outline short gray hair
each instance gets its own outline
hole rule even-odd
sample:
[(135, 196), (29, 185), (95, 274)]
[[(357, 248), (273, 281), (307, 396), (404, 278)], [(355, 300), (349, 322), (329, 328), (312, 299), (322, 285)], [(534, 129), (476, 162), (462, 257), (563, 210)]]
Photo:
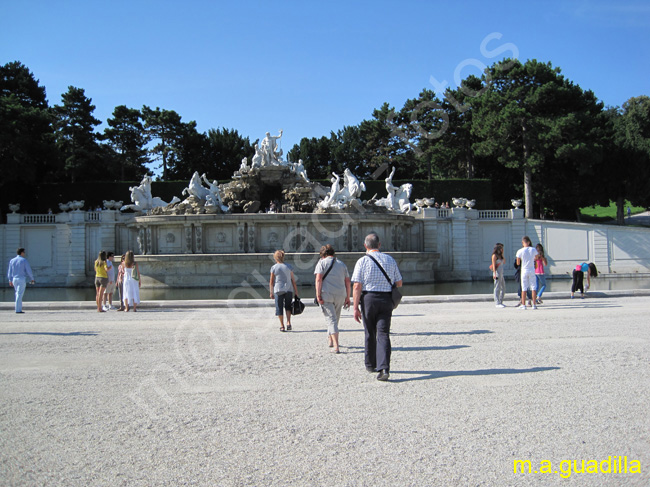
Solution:
[(373, 233), (368, 234), (365, 239), (364, 244), (368, 249), (379, 249), (379, 245), (380, 243), (378, 235), (376, 233), (372, 232)]

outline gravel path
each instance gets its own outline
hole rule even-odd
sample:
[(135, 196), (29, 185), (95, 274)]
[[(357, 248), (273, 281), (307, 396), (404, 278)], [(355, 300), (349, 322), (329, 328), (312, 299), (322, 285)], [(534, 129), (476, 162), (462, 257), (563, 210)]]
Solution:
[[(405, 303), (394, 314), (391, 382), (381, 383), (363, 367), (363, 328), (344, 313), (341, 336), (342, 355), (329, 354), (323, 317), (313, 306), (294, 319), (294, 332), (282, 333), (271, 308), (145, 308), (135, 313), (98, 313), (83, 309), (53, 310), (26, 307), (25, 315), (0, 310), (0, 484), (14, 486), (385, 486), (536, 486), (569, 485), (591, 486), (648, 485), (650, 464), (650, 317), (650, 296), (547, 300), (539, 310), (516, 310), (512, 298), (507, 309), (496, 310), (491, 302)], [(621, 455), (641, 463), (641, 473), (572, 473), (569, 480), (557, 473), (513, 474), (513, 460), (530, 460), (534, 471), (547, 459), (559, 473), (561, 460), (602, 460)]]

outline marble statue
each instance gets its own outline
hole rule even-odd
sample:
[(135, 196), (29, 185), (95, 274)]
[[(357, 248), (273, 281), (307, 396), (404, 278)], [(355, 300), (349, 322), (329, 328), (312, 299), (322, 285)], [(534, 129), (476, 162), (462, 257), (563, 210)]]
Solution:
[(190, 180), (189, 185), (182, 191), (182, 195), (193, 196), (200, 200), (205, 201), (207, 196), (210, 194), (210, 190), (204, 187), (203, 187), (201, 178), (203, 177), (206, 181), (206, 175), (199, 176), (198, 171), (195, 171), (192, 176)]
[(322, 209), (331, 208), (336, 208), (341, 209), (354, 204), (361, 204), (359, 197), (365, 189), (365, 185), (357, 179), (347, 167), (344, 171), (343, 187), (340, 186), (340, 178), (336, 173), (332, 173), (334, 177), (331, 179), (332, 185), (331, 189), (324, 200), (319, 203), (318, 207)]
[(407, 183), (400, 186), (395, 195), (395, 202), (396, 210), (408, 214), (413, 209), (413, 205), (410, 203), (410, 199), (412, 192), (413, 186), (411, 183)]
[(396, 209), (395, 204), (395, 198), (398, 188), (392, 184), (392, 180), (395, 173), (396, 169), (397, 168), (393, 167), (389, 177), (385, 179), (387, 194), (387, 207), (391, 209)]
[(254, 144), (255, 153), (252, 159), (251, 165), (251, 169), (255, 168), (259, 168), (262, 166), (263, 162), (263, 156), (258, 144)]
[(181, 201), (178, 197), (174, 197), (170, 203), (166, 203), (160, 197), (152, 197), (151, 188), (151, 176), (144, 176), (139, 186), (130, 187), (132, 204), (123, 206), (119, 209), (122, 211), (129, 209), (143, 212), (154, 208), (167, 206)]
[(340, 189), (339, 182), (340, 184), (340, 177), (335, 173), (333, 173), (333, 177), (330, 180), (332, 184), (330, 191), (324, 199), (323, 201), (319, 202), (317, 206), (322, 209), (336, 207), (339, 199)]
[(363, 191), (366, 189), (365, 184), (360, 182), (356, 176), (354, 176), (350, 170), (346, 168), (344, 171), (344, 188), (342, 192), (342, 196), (345, 201), (343, 203), (348, 203), (354, 199), (358, 199)]
[(395, 186), (392, 181), (395, 171), (395, 167), (393, 167), (389, 177), (385, 179), (386, 184), (387, 196), (376, 201), (375, 206), (382, 206), (397, 212), (408, 213), (413, 209), (413, 205), (410, 203), (410, 199), (412, 192), (413, 185), (409, 183), (404, 184), (399, 187)]
[(263, 158), (262, 165), (264, 166), (279, 165), (282, 157), (282, 153), (277, 150), (278, 145), (277, 141), (282, 137), (283, 132), (281, 129), (279, 132), (279, 136), (271, 136), (269, 132), (266, 132), (265, 137), (262, 141), (261, 146), (261, 153)]
[(243, 174), (248, 172), (249, 170), (248, 161), (247, 157), (244, 157), (241, 162), (241, 164), (239, 170), (240, 174)]
[[(209, 194), (205, 196), (206, 201), (205, 206), (212, 207), (218, 207), (224, 212), (228, 212), (228, 206), (224, 205), (220, 193), (220, 191), (217, 180), (209, 181), (204, 173), (202, 177), (208, 188)], [(244, 157), (244, 162), (246, 159)]]
[(310, 181), (307, 175), (302, 159), (299, 159), (298, 163), (292, 163), (290, 167), (291, 171), (292, 172), (299, 176), (303, 178), (305, 182), (310, 183)]

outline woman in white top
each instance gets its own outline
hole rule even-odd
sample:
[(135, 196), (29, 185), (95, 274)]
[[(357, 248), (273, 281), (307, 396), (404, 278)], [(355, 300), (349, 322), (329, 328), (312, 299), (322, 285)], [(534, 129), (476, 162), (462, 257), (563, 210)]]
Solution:
[(139, 291), (141, 284), (141, 278), (138, 265), (135, 261), (133, 251), (130, 250), (125, 253), (123, 284), (123, 296), (125, 308), (125, 311), (128, 312), (131, 305), (135, 313), (137, 311), (136, 307), (140, 302), (140, 296)]

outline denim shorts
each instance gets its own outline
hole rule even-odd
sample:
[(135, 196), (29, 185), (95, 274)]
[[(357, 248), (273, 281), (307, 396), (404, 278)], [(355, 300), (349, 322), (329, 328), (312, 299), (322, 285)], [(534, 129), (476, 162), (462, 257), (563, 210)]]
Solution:
[(275, 298), (276, 316), (280, 316), (283, 315), (283, 308), (288, 311), (292, 311), (293, 292), (288, 292), (284, 293), (274, 293)]

